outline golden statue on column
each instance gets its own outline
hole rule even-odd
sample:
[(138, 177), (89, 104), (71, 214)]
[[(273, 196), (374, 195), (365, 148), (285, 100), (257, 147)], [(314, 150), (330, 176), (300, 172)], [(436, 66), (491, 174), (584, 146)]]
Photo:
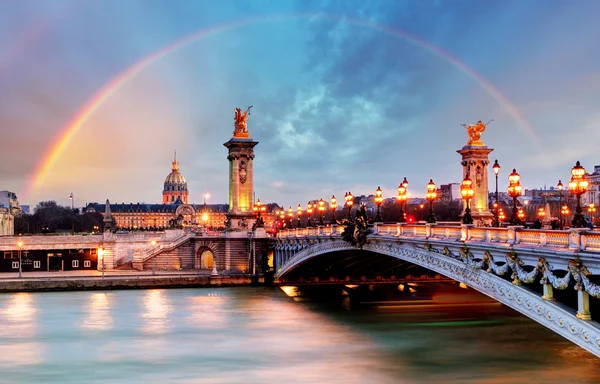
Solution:
[(462, 126), (466, 128), (470, 139), (467, 143), (468, 146), (482, 146), (486, 145), (480, 140), (481, 135), (485, 130), (488, 124), (495, 120), (491, 120), (485, 124), (480, 120), (475, 124), (462, 124)]
[(242, 113), (240, 108), (235, 108), (234, 122), (234, 127), (233, 138), (249, 138), (247, 127), (247, 119), (250, 114), (250, 110), (253, 106), (250, 106)]

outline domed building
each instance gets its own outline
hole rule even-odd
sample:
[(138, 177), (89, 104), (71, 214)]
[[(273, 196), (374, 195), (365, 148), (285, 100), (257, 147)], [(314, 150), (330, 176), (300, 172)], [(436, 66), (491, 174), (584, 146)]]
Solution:
[(165, 180), (162, 194), (163, 198), (162, 200), (163, 204), (188, 204), (188, 196), (189, 194), (186, 181), (183, 175), (179, 171), (179, 166), (176, 157), (176, 153), (175, 151), (174, 159), (172, 163), (172, 171)]

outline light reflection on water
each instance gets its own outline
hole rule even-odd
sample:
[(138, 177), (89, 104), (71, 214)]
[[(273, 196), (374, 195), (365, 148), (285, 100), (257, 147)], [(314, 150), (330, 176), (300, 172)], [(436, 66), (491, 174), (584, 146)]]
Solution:
[(0, 311), (0, 368), (4, 366), (39, 364), (42, 360), (42, 353), (43, 345), (36, 341), (36, 331), (37, 325), (36, 312), (37, 312), (34, 301), (34, 295), (27, 293), (14, 293), (8, 299), (6, 305), (2, 305)]
[(600, 368), (596, 358), (534, 322), (506, 311), (496, 304), (478, 303), (436, 306), (400, 305), (380, 305), (358, 310), (340, 304), (320, 304), (289, 298), (280, 291), (266, 288), (221, 288), (217, 289), (198, 289), (92, 292), (66, 292), (0, 295), (0, 360), (1, 382), (14, 383), (280, 383), (504, 383), (561, 382), (600, 383)]

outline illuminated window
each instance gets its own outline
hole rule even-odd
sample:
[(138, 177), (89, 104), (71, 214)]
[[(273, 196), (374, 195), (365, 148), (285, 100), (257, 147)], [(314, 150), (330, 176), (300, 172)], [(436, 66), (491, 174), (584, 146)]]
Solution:
[(79, 261), (77, 260), (72, 260), (72, 267), (74, 268), (78, 268), (79, 266)]
[(87, 260), (85, 260), (84, 263), (84, 267), (88, 268), (91, 267), (91, 261)]
[(13, 263), (12, 261), (12, 268), (14, 269), (18, 269), (19, 267), (19, 263), (18, 261), (14, 261)]
[(41, 266), (41, 262), (39, 261), (34, 261), (33, 263), (33, 267), (36, 268), (40, 268)]

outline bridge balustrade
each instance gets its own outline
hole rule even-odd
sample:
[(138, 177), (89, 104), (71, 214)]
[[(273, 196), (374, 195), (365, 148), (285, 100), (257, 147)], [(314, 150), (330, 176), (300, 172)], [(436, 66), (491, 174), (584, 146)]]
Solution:
[[(380, 236), (437, 238), (461, 241), (474, 241), (514, 245), (519, 244), (553, 248), (565, 248), (600, 252), (600, 232), (589, 231), (584, 229), (558, 230), (536, 229), (525, 229), (521, 226), (498, 227), (476, 227), (472, 225), (465, 225), (411, 224), (397, 223), (399, 224), (377, 224), (373, 226), (373, 233)], [(305, 228), (297, 228), (278, 231), (277, 238), (296, 237), (325, 236), (337, 236), (342, 234), (344, 227), (339, 225)]]

